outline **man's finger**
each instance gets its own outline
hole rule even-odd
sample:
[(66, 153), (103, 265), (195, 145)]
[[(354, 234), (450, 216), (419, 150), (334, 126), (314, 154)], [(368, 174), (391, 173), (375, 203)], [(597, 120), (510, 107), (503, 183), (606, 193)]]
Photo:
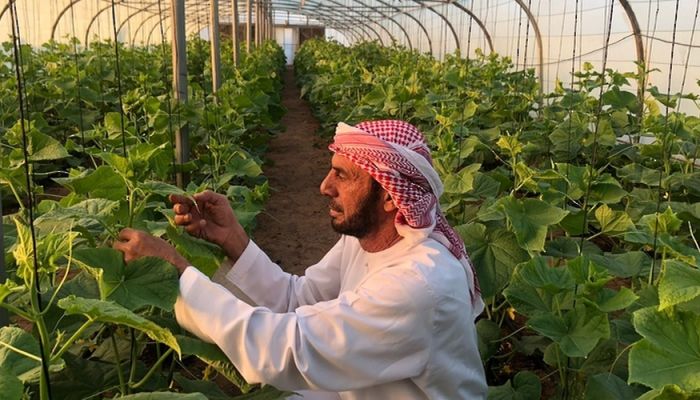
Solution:
[(134, 235), (137, 231), (131, 228), (124, 228), (119, 232), (118, 237), (119, 239), (123, 241), (127, 241), (133, 238)]
[(209, 190), (205, 191), (194, 195), (195, 200), (199, 203), (204, 203), (221, 204), (222, 199), (226, 198), (222, 195)]
[(126, 252), (128, 248), (128, 245), (124, 242), (118, 241), (114, 241), (112, 247), (116, 250), (123, 252)]
[(179, 204), (177, 203), (188, 205), (188, 206), (193, 204), (193, 201), (189, 197), (175, 194), (170, 194), (169, 197), (170, 202), (174, 204)]
[(176, 203), (173, 207), (173, 211), (177, 214), (186, 214), (190, 212), (190, 206), (183, 203)]
[(175, 215), (174, 220), (177, 225), (183, 225), (190, 224), (192, 220), (191, 214), (186, 214), (182, 215)]

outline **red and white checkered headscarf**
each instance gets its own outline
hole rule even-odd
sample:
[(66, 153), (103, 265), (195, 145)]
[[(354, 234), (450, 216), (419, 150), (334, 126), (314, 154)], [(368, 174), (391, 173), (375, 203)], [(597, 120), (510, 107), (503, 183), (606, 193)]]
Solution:
[(433, 167), (429, 149), (421, 132), (411, 124), (398, 120), (365, 121), (353, 127), (343, 123), (338, 124), (333, 144), (329, 145), (330, 150), (345, 157), (371, 175), (391, 196), (398, 209), (395, 224), (398, 233), (405, 238), (431, 237), (445, 245), (455, 257), (461, 261), (471, 281), (470, 290), (475, 316), (481, 312), (483, 307), (477, 278), (467, 254), (463, 241), (448, 223), (440, 210), (438, 200), (443, 191), (443, 186), (437, 173)]

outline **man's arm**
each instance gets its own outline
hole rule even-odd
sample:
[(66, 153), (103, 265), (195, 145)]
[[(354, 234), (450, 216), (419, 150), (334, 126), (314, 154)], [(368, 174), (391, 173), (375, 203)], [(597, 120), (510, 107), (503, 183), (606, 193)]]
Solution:
[(212, 283), (194, 268), (188, 268), (181, 278), (181, 294), (175, 306), (176, 319), (183, 327), (204, 339), (217, 344), (224, 351), (248, 382), (260, 382), (291, 390), (309, 389), (339, 391), (359, 389), (418, 376), (424, 369), (431, 352), (434, 302), (428, 289), (419, 277), (397, 271), (379, 275), (355, 292), (345, 292), (335, 300), (299, 307), (295, 312), (275, 313), (264, 307), (252, 307), (233, 296), (220, 286)]
[(313, 304), (337, 297), (340, 289), (340, 259), (342, 255), (343, 238), (316, 264), (307, 268), (305, 276), (301, 277), (284, 272), (277, 264), (273, 263), (265, 253), (251, 240), (237, 261), (226, 260), (212, 278), (213, 281), (222, 285), (239, 298), (251, 305), (258, 305), (266, 307), (275, 312), (285, 312), (294, 311), (298, 306)]

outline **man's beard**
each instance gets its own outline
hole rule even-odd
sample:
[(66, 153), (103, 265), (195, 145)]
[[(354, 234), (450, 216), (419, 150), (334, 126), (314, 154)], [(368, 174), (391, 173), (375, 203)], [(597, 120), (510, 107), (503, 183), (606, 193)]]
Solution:
[[(335, 232), (355, 237), (359, 239), (363, 238), (377, 226), (378, 222), (378, 214), (377, 207), (381, 194), (381, 187), (376, 181), (372, 180), (372, 186), (368, 194), (362, 199), (356, 212), (351, 215), (345, 215), (345, 219), (342, 223), (338, 223), (331, 219), (331, 225)], [(332, 200), (330, 207), (337, 210)]]

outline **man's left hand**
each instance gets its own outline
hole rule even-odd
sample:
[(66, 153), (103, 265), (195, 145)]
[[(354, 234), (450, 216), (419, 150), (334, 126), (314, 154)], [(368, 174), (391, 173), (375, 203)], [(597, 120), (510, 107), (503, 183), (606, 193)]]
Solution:
[(179, 274), (182, 274), (187, 267), (191, 265), (185, 258), (180, 255), (174, 247), (163, 239), (153, 236), (145, 232), (129, 228), (125, 228), (119, 234), (118, 241), (113, 242), (113, 248), (124, 253), (124, 261), (129, 262), (139, 258), (148, 256), (161, 258), (175, 266)]

